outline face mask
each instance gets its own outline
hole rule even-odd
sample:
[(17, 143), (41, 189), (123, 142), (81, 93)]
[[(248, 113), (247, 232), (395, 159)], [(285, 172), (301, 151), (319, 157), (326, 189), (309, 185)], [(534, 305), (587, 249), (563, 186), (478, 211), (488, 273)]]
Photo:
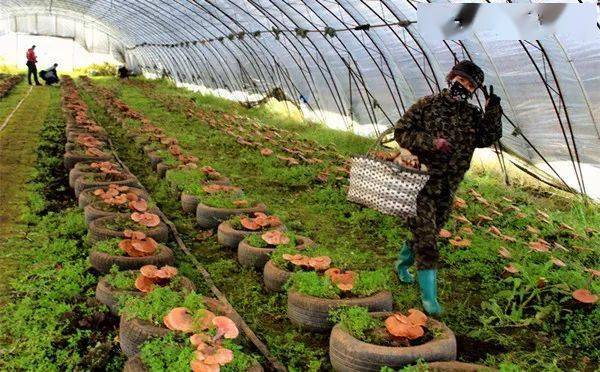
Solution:
[(461, 100), (467, 100), (471, 98), (472, 97), (472, 93), (470, 91), (457, 81), (455, 81), (450, 85), (449, 92), (450, 94), (453, 98)]

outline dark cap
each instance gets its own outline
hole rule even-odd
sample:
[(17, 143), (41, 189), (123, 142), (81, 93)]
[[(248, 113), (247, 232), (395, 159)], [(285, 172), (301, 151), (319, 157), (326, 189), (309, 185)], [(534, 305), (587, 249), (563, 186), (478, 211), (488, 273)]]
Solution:
[(470, 60), (464, 60), (457, 63), (447, 75), (446, 80), (449, 82), (457, 75), (465, 78), (469, 80), (478, 87), (482, 86), (484, 81), (484, 73), (482, 69)]

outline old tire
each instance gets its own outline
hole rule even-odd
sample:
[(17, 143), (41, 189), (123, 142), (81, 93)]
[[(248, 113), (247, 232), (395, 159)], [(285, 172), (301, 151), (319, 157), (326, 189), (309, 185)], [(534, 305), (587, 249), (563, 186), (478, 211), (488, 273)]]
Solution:
[(83, 176), (90, 176), (95, 174), (92, 172), (82, 172), (81, 170), (77, 169), (77, 165), (81, 164), (83, 163), (77, 163), (77, 164), (74, 168), (73, 167), (69, 173), (69, 187), (74, 188), (77, 179)]
[[(80, 162), (73, 167), (69, 173), (69, 187), (74, 188), (76, 180), (83, 175), (91, 175), (99, 173), (90, 168), (90, 164), (94, 162)], [(122, 170), (119, 166), (119, 170), (123, 171)]]
[(182, 209), (185, 212), (191, 214), (196, 213), (196, 210), (199, 203), (199, 198), (196, 196), (188, 194), (182, 192), (180, 198)]
[(151, 166), (154, 171), (158, 170), (157, 169), (157, 165), (163, 161), (164, 159), (161, 157), (157, 155), (155, 151), (150, 151), (152, 152), (148, 152), (147, 155), (151, 163)]
[(172, 167), (168, 165), (163, 162), (159, 162), (156, 167), (156, 171), (158, 175), (160, 178), (164, 178), (168, 170)]
[(270, 259), (265, 265), (263, 271), (263, 279), (265, 286), (267, 290), (273, 292), (277, 292), (282, 291), (285, 284), (288, 281), (292, 274), (292, 272), (285, 270), (281, 269), (274, 264)]
[[(149, 370), (145, 364), (144, 364), (139, 355), (137, 355), (128, 359), (124, 366), (123, 372), (149, 372)], [(264, 370), (262, 366), (256, 361), (244, 372), (263, 372)]]
[(137, 356), (131, 357), (129, 358), (124, 365), (123, 370), (123, 372), (149, 372), (149, 370), (144, 364), (141, 359), (139, 355), (135, 355)]
[[(272, 248), (264, 248), (254, 247), (248, 244), (246, 240), (242, 240), (239, 244), (237, 253), (238, 261), (242, 267), (252, 267), (259, 270), (264, 268), (264, 267), (270, 258), (270, 254), (276, 249)], [(297, 250), (302, 250), (314, 245), (314, 242), (308, 238), (300, 236), (296, 236), (298, 245), (296, 247)]]
[[(370, 372), (380, 371), (383, 366), (387, 366), (396, 369), (416, 363), (419, 358), (427, 362), (444, 361), (451, 361), (456, 359), (456, 340), (452, 331), (445, 325), (433, 319), (428, 319), (431, 325), (441, 330), (442, 334), (434, 340), (417, 346), (403, 347), (394, 347), (382, 346), (366, 343), (355, 338), (343, 329), (339, 324), (334, 327), (331, 333), (329, 347), (330, 360), (335, 371), (346, 372)], [(378, 315), (383, 317), (390, 313)]]
[[(102, 210), (96, 207), (95, 203), (91, 203), (84, 207), (84, 213), (86, 224), (90, 224), (94, 220), (103, 217), (115, 217), (119, 215), (123, 217), (127, 218), (131, 215), (127, 213), (111, 212)], [(158, 208), (154, 207), (148, 210), (148, 212), (156, 214), (158, 213)]]
[[(220, 245), (228, 248), (237, 249), (240, 243), (244, 238), (253, 233), (258, 233), (262, 231), (255, 231), (237, 230), (232, 227), (230, 222), (225, 221), (218, 225), (217, 232), (217, 240)], [(274, 230), (286, 231), (287, 230), (285, 226), (282, 225), (275, 228)]]
[[(96, 299), (108, 307), (114, 315), (118, 315), (118, 296), (123, 295), (138, 296), (143, 297), (144, 293), (137, 290), (119, 290), (114, 288), (108, 284), (106, 277), (102, 277), (97, 284), (95, 294)], [(195, 285), (187, 278), (183, 276), (180, 277), (182, 290), (190, 292), (195, 290)], [(137, 273), (139, 271), (133, 271)]]
[(196, 221), (199, 226), (205, 229), (210, 229), (215, 228), (222, 222), (236, 215), (247, 214), (254, 212), (261, 212), (266, 213), (267, 209), (266, 205), (261, 203), (253, 207), (247, 208), (218, 208), (210, 207), (201, 203), (199, 203), (196, 209)]
[(126, 178), (122, 180), (116, 181), (94, 181), (86, 180), (85, 177), (79, 177), (75, 182), (74, 186), (74, 190), (76, 197), (79, 197), (79, 194), (84, 190), (92, 188), (107, 187), (111, 184), (114, 184), (122, 186), (136, 187), (140, 187), (140, 184), (137, 178), (131, 174), (126, 174)]
[[(124, 232), (113, 230), (106, 227), (106, 223), (115, 218), (115, 216), (110, 217), (104, 217), (91, 221), (88, 227), (89, 238), (92, 243), (103, 240), (114, 238), (124, 238)], [(164, 243), (168, 241), (169, 231), (167, 226), (162, 220), (158, 226), (150, 228), (143, 232), (148, 236), (160, 243)]]
[(121, 315), (119, 326), (119, 340), (122, 351), (129, 357), (135, 356), (139, 351), (139, 347), (145, 342), (153, 338), (166, 336), (171, 331), (164, 327), (155, 326), (150, 322), (138, 319), (127, 319)]
[(291, 322), (307, 330), (315, 332), (324, 332), (332, 328), (332, 324), (329, 324), (328, 315), (331, 310), (337, 309), (343, 306), (358, 306), (367, 307), (371, 312), (392, 311), (393, 307), (393, 301), (391, 293), (387, 291), (383, 291), (367, 297), (344, 299), (326, 299), (305, 295), (291, 290), (288, 294), (288, 304), (287, 315)]
[(141, 257), (115, 256), (95, 250), (90, 251), (89, 259), (92, 267), (101, 273), (108, 273), (113, 265), (115, 265), (121, 270), (136, 270), (146, 265), (154, 265), (160, 267), (167, 265), (173, 265), (174, 261), (174, 255), (171, 249), (163, 245), (159, 245), (159, 250), (157, 254), (151, 256)]
[[(78, 203), (79, 207), (82, 208), (100, 199), (93, 194), (96, 188), (90, 188), (83, 191), (79, 194)], [(130, 189), (126, 192), (132, 192), (144, 199), (148, 200), (149, 198), (147, 192), (139, 188), (134, 187), (130, 187)]]
[(482, 365), (475, 364), (471, 363), (467, 363), (455, 361), (448, 361), (446, 362), (433, 362), (427, 364), (429, 371), (436, 372), (490, 372), (497, 371), (497, 369)]
[(106, 217), (116, 217), (117, 215), (121, 215), (127, 218), (127, 214), (112, 212), (104, 211), (95, 207), (92, 203), (84, 207), (84, 215), (87, 226), (94, 220), (99, 218)]
[(83, 154), (79, 154), (66, 151), (63, 157), (65, 169), (69, 172), (78, 162), (91, 162), (98, 161), (96, 162), (107, 161), (112, 161), (114, 160), (111, 154), (107, 154), (104, 156), (90, 156)]
[[(146, 341), (152, 338), (164, 336), (171, 331), (164, 327), (155, 326), (147, 321), (136, 319), (127, 320), (122, 315), (120, 319), (119, 329), (120, 343), (122, 351), (130, 358), (139, 352), (139, 347)], [(222, 303), (215, 299), (205, 297), (204, 302), (207, 309), (218, 315), (223, 315), (229, 317), (239, 326), (239, 322), (231, 311), (221, 311), (221, 307), (226, 308)]]

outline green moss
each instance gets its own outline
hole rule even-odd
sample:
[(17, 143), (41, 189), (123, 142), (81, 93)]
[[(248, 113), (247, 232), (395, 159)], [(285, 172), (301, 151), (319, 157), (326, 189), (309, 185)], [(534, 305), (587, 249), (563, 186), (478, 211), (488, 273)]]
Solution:
[(259, 248), (279, 248), (283, 250), (289, 250), (295, 251), (294, 255), (299, 252), (294, 248), (297, 246), (297, 242), (296, 235), (291, 232), (287, 231), (283, 234), (290, 238), (290, 242), (288, 244), (282, 245), (273, 246), (268, 244), (262, 237), (263, 232), (259, 232), (248, 235), (245, 239), (247, 243), (251, 246)]
[(104, 240), (94, 243), (93, 250), (108, 254), (112, 256), (121, 256), (125, 255), (124, 251), (119, 247), (119, 242), (123, 239), (116, 238)]
[(368, 342), (367, 332), (381, 326), (381, 320), (373, 317), (369, 312), (369, 310), (365, 307), (352, 306), (354, 307), (344, 307), (330, 312), (330, 320), (335, 323), (339, 323), (341, 327), (354, 337), (362, 341)]
[(339, 298), (340, 290), (334, 285), (331, 282), (328, 278), (313, 271), (306, 272), (302, 271), (298, 271), (292, 275), (287, 284), (288, 290), (292, 290), (305, 295), (321, 298), (327, 298), (332, 299)]
[(384, 290), (388, 290), (393, 279), (393, 272), (387, 268), (383, 268), (375, 271), (361, 271), (358, 275), (354, 287), (351, 291), (354, 294), (361, 296), (369, 296)]
[(178, 164), (179, 164), (179, 160), (168, 151), (163, 149), (159, 149), (154, 153), (161, 158), (163, 163), (170, 166), (174, 166)]
[[(143, 344), (140, 350), (140, 356), (142, 361), (148, 368), (152, 372), (183, 371), (188, 371), (190, 368), (190, 361), (194, 359), (194, 354), (195, 348), (190, 344), (188, 335), (170, 333), (170, 334), (161, 338), (155, 338)], [(223, 340), (223, 347), (227, 348), (233, 351), (233, 361), (221, 367), (221, 371), (228, 372), (245, 372), (251, 365), (255, 359), (241, 351), (241, 347), (230, 340)]]
[(112, 287), (118, 290), (131, 290), (135, 289), (135, 281), (138, 274), (136, 271), (120, 271), (116, 265), (113, 265), (108, 275), (105, 277), (108, 284)]
[(103, 221), (105, 228), (115, 231), (123, 231), (127, 229), (145, 232), (149, 231), (153, 227), (148, 227), (140, 224), (134, 221), (128, 217), (117, 215), (116, 217), (106, 220), (108, 221)]
[(169, 288), (158, 287), (144, 297), (126, 297), (118, 301), (122, 304), (120, 314), (128, 319), (136, 318), (151, 322), (156, 325), (162, 325), (164, 316), (172, 309), (178, 307), (185, 307), (194, 313), (205, 308), (202, 295), (192, 292), (188, 294), (181, 292), (176, 292)]
[[(288, 288), (306, 295), (322, 298), (339, 298), (342, 293), (336, 286), (332, 284), (329, 278), (313, 271), (298, 271), (293, 274), (288, 283)], [(362, 271), (358, 272), (354, 287), (350, 292), (354, 296), (365, 297), (389, 288), (389, 284), (391, 271), (386, 269), (382, 269), (375, 271)]]

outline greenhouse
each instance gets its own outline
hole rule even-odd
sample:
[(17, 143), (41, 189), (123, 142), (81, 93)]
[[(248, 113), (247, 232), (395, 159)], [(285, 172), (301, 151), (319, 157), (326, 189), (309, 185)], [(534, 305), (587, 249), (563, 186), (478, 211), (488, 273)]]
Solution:
[(190, 0), (0, 0), (0, 371), (338, 371), (597, 371), (600, 367), (600, 23), (597, 2), (442, 2), (403, 0)]

